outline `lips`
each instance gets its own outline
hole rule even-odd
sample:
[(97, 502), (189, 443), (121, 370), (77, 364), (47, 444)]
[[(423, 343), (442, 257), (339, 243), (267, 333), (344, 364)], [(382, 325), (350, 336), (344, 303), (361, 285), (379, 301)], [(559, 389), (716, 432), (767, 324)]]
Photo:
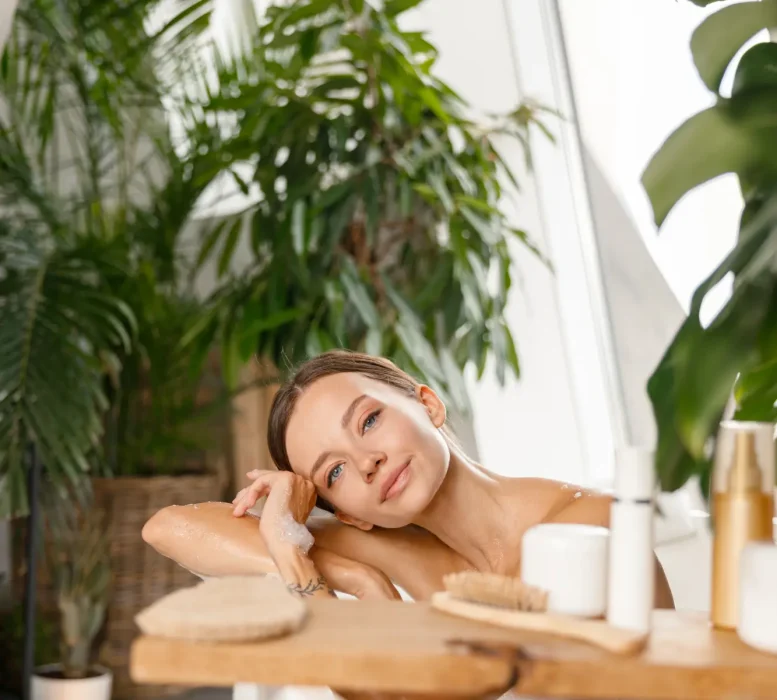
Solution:
[(380, 494), (382, 502), (398, 494), (402, 489), (407, 481), (409, 474), (406, 473), (410, 463), (409, 458), (407, 461), (393, 470), (386, 476), (381, 485)]

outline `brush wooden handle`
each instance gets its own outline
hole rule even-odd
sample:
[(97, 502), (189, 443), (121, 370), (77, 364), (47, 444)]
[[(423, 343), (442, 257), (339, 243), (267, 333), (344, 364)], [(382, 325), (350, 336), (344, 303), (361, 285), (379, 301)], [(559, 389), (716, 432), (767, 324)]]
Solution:
[(632, 654), (643, 648), (648, 635), (637, 632), (613, 627), (603, 620), (592, 620), (547, 613), (517, 611), (456, 599), (446, 591), (433, 593), (430, 605), (435, 609), (456, 616), (509, 628), (541, 632), (565, 637), (587, 642), (613, 653), (622, 654)]

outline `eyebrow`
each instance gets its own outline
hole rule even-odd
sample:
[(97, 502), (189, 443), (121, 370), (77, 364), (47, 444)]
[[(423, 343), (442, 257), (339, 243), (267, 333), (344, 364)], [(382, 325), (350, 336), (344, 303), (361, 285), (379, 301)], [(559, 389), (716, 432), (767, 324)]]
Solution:
[(351, 420), (356, 409), (361, 402), (367, 398), (367, 394), (362, 394), (351, 402), (351, 403), (344, 413), (342, 419), (341, 423), (343, 430), (347, 427)]
[[(347, 427), (351, 420), (358, 405), (364, 400), (368, 398), (366, 394), (362, 394), (353, 400), (344, 413), (342, 417), (341, 423), (343, 430)], [(331, 452), (327, 451), (319, 455), (310, 472), (309, 480), (313, 481), (317, 472), (331, 454)]]

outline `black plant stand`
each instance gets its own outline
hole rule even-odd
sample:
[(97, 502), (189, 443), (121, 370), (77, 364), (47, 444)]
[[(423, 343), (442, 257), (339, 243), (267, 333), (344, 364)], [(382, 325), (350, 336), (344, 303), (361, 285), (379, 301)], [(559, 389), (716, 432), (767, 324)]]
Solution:
[(28, 534), (26, 546), (27, 572), (24, 597), (25, 615), (25, 627), (23, 659), (22, 700), (31, 700), (31, 684), (35, 661), (35, 650), (36, 632), (35, 628), (36, 612), (37, 570), (40, 534), (39, 511), (40, 495), (41, 465), (35, 448), (32, 444), (27, 451), (28, 461), (28, 497), (29, 505)]

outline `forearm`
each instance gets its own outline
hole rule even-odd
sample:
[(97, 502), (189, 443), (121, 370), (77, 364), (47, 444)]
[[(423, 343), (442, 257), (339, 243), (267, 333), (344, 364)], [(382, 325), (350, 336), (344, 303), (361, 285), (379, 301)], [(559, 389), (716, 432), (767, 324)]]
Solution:
[(225, 503), (204, 503), (195, 505), (175, 506), (162, 509), (147, 522), (142, 531), (143, 539), (161, 554), (172, 559), (184, 567), (197, 574), (207, 576), (258, 575), (277, 572), (277, 568), (259, 533), (259, 520), (256, 516), (232, 517), (230, 505)]
[(415, 600), (428, 600), (435, 591), (443, 590), (443, 577), (447, 574), (463, 570), (469, 566), (465, 560), (429, 533), (418, 528), (409, 528), (363, 531), (337, 523), (333, 518), (318, 517), (308, 520), (308, 527), (314, 536), (317, 544), (331, 551), (335, 551), (379, 570), (403, 589)]
[[(198, 575), (218, 577), (236, 575), (260, 575), (279, 571), (259, 532), (260, 518), (248, 515), (239, 518), (232, 516), (232, 505), (225, 503), (203, 503), (195, 505), (169, 507), (161, 510), (148, 521), (143, 529), (143, 539), (162, 554)], [(333, 588), (360, 598), (371, 599), (399, 599), (399, 595), (385, 575), (370, 566), (322, 548), (315, 546), (308, 552), (313, 565)]]
[(288, 545), (276, 549), (273, 556), (260, 534), (260, 519), (250, 515), (233, 517), (228, 505), (211, 503), (167, 508), (156, 515), (144, 526), (143, 538), (161, 553), (197, 574), (211, 576), (278, 573), (291, 591), (305, 597), (332, 597), (334, 593), (311, 559), (296, 546)]
[(317, 568), (311, 558), (292, 544), (281, 551), (276, 551), (274, 559), (278, 568), (279, 573), (289, 590), (303, 597), (330, 598), (336, 595), (324, 577)]

